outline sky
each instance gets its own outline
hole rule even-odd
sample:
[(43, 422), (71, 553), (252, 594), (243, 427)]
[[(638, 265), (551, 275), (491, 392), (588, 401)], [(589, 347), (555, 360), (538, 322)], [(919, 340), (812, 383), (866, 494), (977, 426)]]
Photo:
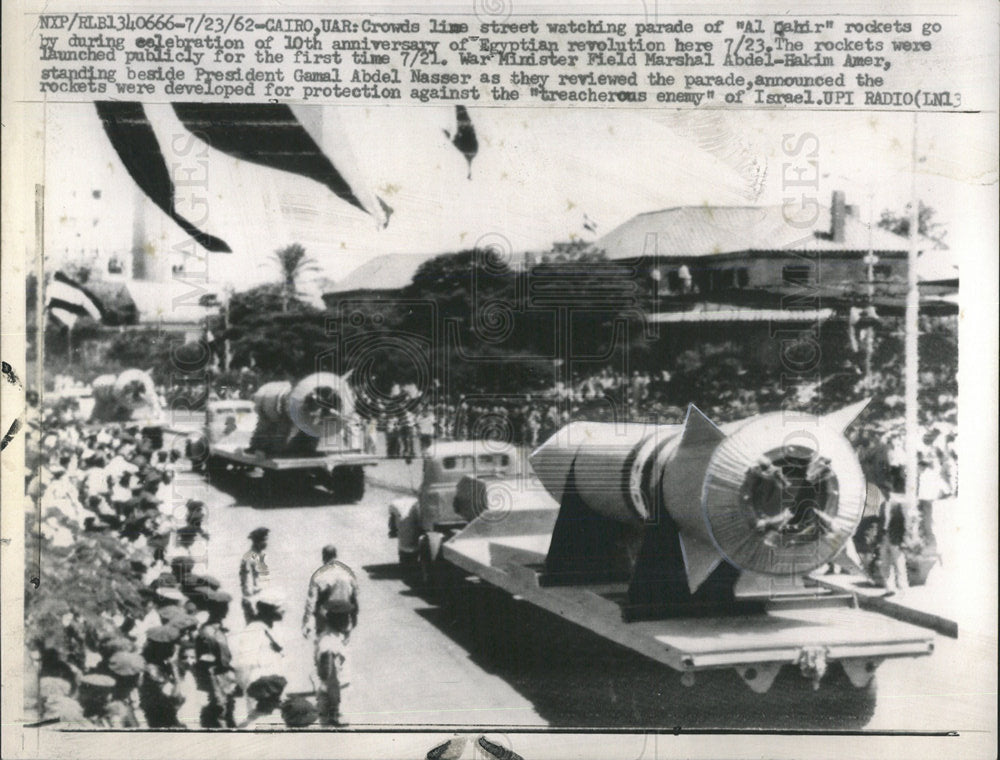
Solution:
[[(391, 253), (433, 254), (487, 244), (514, 251), (547, 250), (554, 241), (593, 240), (639, 213), (673, 206), (778, 204), (808, 198), (827, 206), (832, 190), (843, 189), (863, 221), (887, 208), (902, 209), (910, 198), (913, 117), (909, 114), (858, 112), (818, 113), (469, 107), (480, 145), (468, 179), (465, 158), (449, 142), (444, 130), (455, 130), (453, 107), (314, 107), (303, 117), (322, 123), (323, 149), (354, 186), (380, 195), (394, 210), (387, 229), (310, 179), (244, 162), (210, 149), (189, 135), (166, 104), (146, 106), (177, 185), (178, 211), (230, 244), (233, 254), (210, 254), (186, 244), (187, 236), (148, 200), (142, 200), (107, 139), (91, 105), (84, 104), (50, 104), (46, 124), (46, 242), (50, 268), (89, 250), (129, 252), (138, 196), (148, 240), (157, 252), (183, 248), (197, 253), (186, 265), (216, 286), (239, 289), (277, 278), (272, 251), (299, 241), (320, 265), (321, 275), (335, 282), (374, 256)], [(975, 116), (926, 114), (918, 122), (917, 195), (936, 208), (957, 258), (976, 244), (967, 215), (997, 176), (992, 147), (975, 135), (989, 134)], [(597, 225), (596, 233), (584, 229), (585, 216)]]

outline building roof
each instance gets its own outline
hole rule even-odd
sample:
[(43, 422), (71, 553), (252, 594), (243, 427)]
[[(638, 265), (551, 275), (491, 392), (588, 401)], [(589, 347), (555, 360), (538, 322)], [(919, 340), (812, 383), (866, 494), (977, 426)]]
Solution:
[(740, 252), (785, 250), (867, 251), (870, 247), (877, 251), (907, 251), (908, 239), (874, 226), (869, 233), (868, 225), (849, 212), (845, 217), (843, 242), (836, 242), (831, 239), (830, 209), (826, 207), (786, 208), (782, 206), (703, 206), (677, 207), (639, 214), (595, 242), (595, 247), (604, 250), (611, 260), (644, 256), (681, 257), (698, 257)]
[(333, 293), (341, 293), (360, 290), (397, 290), (409, 285), (421, 264), (438, 254), (385, 254), (366, 261), (333, 286), (326, 289), (324, 294)]
[(757, 322), (819, 322), (827, 320), (834, 315), (834, 310), (830, 308), (808, 310), (760, 309), (743, 307), (728, 306), (712, 310), (698, 309), (687, 311), (651, 313), (647, 318), (649, 322), (660, 324), (667, 323), (704, 323)]

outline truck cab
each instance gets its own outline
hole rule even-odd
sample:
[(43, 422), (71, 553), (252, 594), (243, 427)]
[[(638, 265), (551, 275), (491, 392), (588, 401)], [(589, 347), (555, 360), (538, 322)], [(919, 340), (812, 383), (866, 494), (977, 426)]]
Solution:
[(218, 449), (237, 451), (248, 447), (257, 423), (257, 414), (252, 401), (239, 399), (209, 400), (205, 407), (205, 415), (201, 434), (189, 439), (187, 456), (192, 460), (193, 468), (197, 471), (201, 470), (209, 457), (217, 453)]
[[(389, 536), (397, 538), (399, 561), (406, 568), (418, 563), (430, 563), (437, 559), (441, 544), (470, 521), (469, 502), (472, 481), (498, 481), (517, 477), (521, 468), (516, 448), (507, 443), (478, 440), (434, 443), (423, 460), (422, 482), (416, 495), (393, 500), (389, 506)], [(456, 494), (466, 497), (456, 500)]]

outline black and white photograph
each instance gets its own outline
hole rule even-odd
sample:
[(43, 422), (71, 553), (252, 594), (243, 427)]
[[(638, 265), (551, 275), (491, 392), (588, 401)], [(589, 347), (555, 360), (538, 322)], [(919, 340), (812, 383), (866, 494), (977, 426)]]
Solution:
[[(4, 613), (18, 612), (17, 673), (5, 664), (5, 725), (82, 742), (98, 735), (111, 755), (117, 741), (144, 735), (141, 756), (159, 756), (180, 734), (197, 737), (196, 754), (249, 737), (326, 737), (326, 757), (352, 739), (399, 757), (537, 758), (531, 739), (564, 739), (562, 757), (626, 733), (629, 757), (695, 755), (668, 738), (705, 739), (718, 757), (748, 751), (760, 737), (903, 740), (982, 740), (996, 734), (995, 406), (978, 409), (968, 388), (996, 384), (995, 325), (969, 326), (969, 296), (995, 288), (996, 113), (503, 104), (443, 91), (424, 103), (391, 105), (263, 97), (254, 102), (113, 94), (41, 102), (39, 181), (18, 189), (24, 250), (4, 249), (3, 291), (22, 290), (23, 356), (4, 360), (5, 385), (17, 386), (24, 408), (3, 424), (24, 459), (3, 461), (5, 541), (22, 544), (23, 568), (5, 571)], [(854, 753), (899, 756), (898, 745), (860, 744)]]

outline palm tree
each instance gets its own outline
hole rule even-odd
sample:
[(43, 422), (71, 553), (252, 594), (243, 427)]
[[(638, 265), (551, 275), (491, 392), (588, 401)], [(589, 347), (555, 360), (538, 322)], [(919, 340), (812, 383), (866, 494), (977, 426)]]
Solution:
[(278, 264), (281, 275), (282, 301), (282, 310), (287, 312), (290, 302), (300, 294), (298, 283), (304, 274), (319, 271), (319, 267), (315, 260), (307, 254), (305, 249), (300, 243), (294, 243), (275, 251), (274, 257)]

